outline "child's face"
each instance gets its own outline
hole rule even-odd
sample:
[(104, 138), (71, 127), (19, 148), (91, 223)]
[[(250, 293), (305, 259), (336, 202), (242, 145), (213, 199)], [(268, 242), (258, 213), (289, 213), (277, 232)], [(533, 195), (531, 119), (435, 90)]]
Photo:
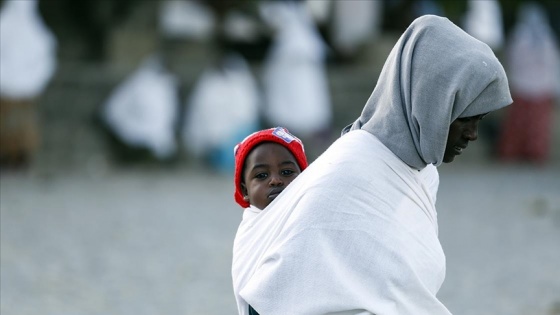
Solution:
[(281, 145), (276, 143), (267, 142), (259, 145), (252, 150), (247, 156), (243, 173), (243, 181), (241, 185), (244, 196), (248, 196), (248, 202), (259, 209), (263, 209), (275, 199), (301, 172), (295, 158), (288, 149)]

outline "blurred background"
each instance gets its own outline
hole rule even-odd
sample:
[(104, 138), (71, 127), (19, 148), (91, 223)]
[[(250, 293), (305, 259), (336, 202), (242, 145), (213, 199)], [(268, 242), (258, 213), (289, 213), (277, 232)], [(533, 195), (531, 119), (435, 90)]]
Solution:
[(236, 314), (230, 275), (232, 241), (242, 213), (233, 199), (233, 146), (255, 130), (281, 125), (303, 140), (310, 162), (320, 155), (359, 114), (372, 91), (385, 60), (396, 41), (413, 19), (426, 13), (444, 16), (492, 48), (507, 71), (515, 104), (484, 117), (477, 140), (453, 164), (441, 166), (438, 202), (440, 238), (447, 256), (448, 272), (439, 296), (454, 314), (560, 314), (560, 60), (558, 39), (560, 34), (560, 1), (550, 0), (533, 1), (519, 0), (343, 0), (269, 1), (261, 0), (0, 0), (0, 313), (6, 314)]

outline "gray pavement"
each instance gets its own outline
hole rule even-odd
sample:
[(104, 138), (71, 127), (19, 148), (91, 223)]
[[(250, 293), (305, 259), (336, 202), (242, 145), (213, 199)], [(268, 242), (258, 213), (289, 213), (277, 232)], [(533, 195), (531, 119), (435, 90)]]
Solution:
[[(104, 171), (81, 171), (47, 174), (2, 173), (0, 180), (0, 228), (1, 238), (0, 311), (1, 315), (180, 314), (236, 314), (236, 309), (231, 287), (230, 269), (232, 241), (242, 212), (233, 201), (232, 177), (189, 169), (159, 170)], [(560, 170), (556, 168), (540, 168), (488, 165), (442, 166), (438, 205), (441, 241), (447, 256), (447, 278), (438, 296), (455, 315), (560, 315)]]

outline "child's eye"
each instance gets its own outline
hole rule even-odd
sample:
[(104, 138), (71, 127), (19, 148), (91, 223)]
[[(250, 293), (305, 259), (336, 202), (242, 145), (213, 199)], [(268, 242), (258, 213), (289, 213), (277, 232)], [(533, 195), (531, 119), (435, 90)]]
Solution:
[(260, 179), (265, 179), (269, 176), (268, 175), (267, 173), (259, 173), (255, 175), (255, 178)]
[(287, 170), (282, 170), (281, 173), (283, 176), (289, 176), (295, 173), (294, 171), (290, 169), (285, 169)]

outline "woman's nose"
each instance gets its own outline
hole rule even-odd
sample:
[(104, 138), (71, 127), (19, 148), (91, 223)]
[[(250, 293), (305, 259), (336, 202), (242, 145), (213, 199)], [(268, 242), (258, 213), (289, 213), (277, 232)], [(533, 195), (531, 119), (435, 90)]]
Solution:
[(467, 124), (463, 134), (465, 138), (466, 138), (470, 141), (476, 141), (478, 137), (478, 125), (479, 121), (477, 120), (475, 120), (468, 124)]

